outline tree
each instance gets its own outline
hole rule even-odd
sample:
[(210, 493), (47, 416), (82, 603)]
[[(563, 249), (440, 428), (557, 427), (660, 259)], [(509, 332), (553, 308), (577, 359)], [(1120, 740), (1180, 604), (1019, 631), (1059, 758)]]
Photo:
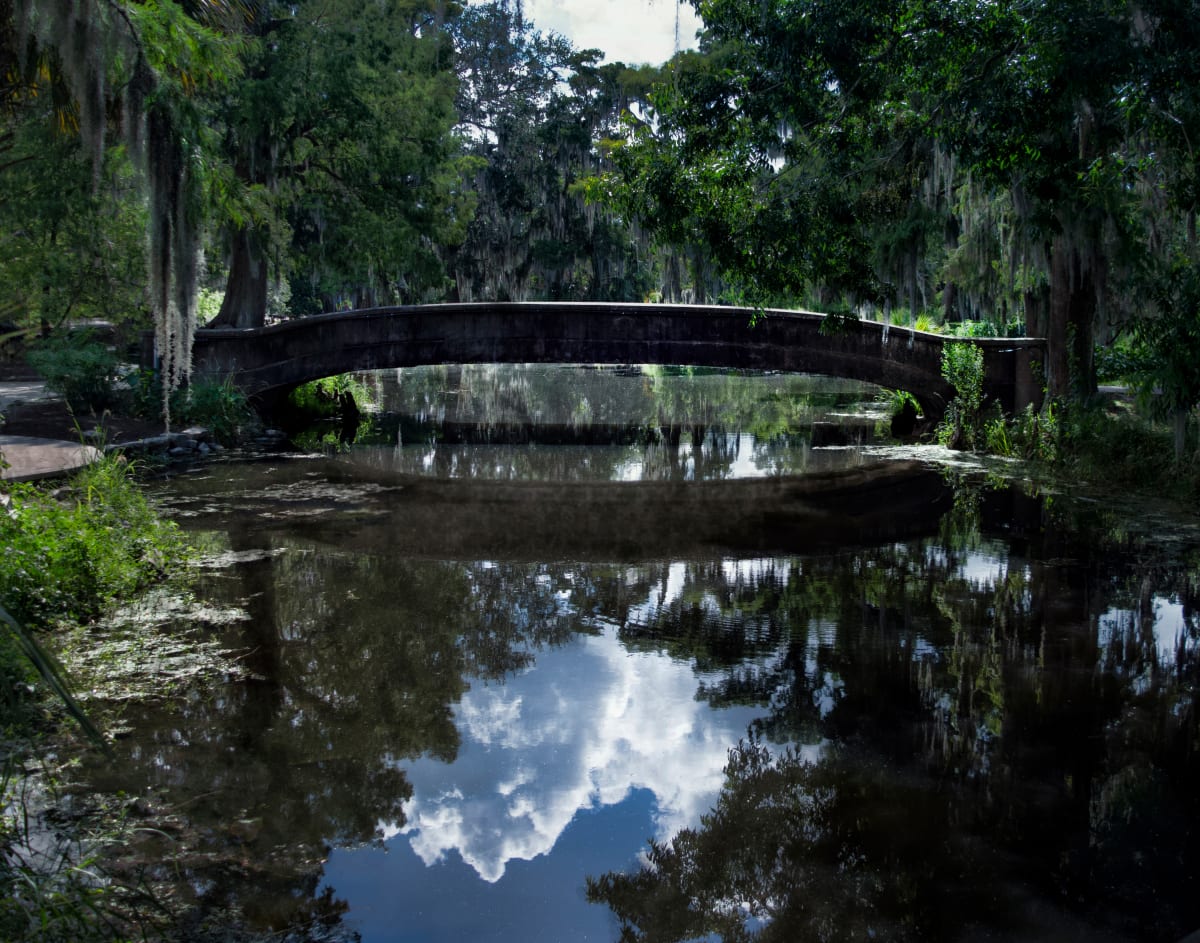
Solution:
[(1181, 251), (1168, 262), (1153, 269), (1147, 280), (1147, 293), (1156, 311), (1139, 319), (1133, 327), (1139, 355), (1134, 384), (1154, 413), (1172, 420), (1174, 427), (1174, 449), (1177, 462), (1184, 457), (1188, 417), (1200, 403), (1200, 322), (1200, 265), (1195, 257)]
[(443, 7), (424, 0), (343, 0), (268, 5), (247, 26), (255, 38), (245, 79), (230, 91), (221, 113), (224, 151), (235, 172), (241, 207), (229, 219), (229, 265), (225, 299), (214, 324), (239, 327), (262, 325), (266, 314), (270, 267), (290, 278), (304, 310), (326, 309), (345, 299), (355, 305), (418, 299), (442, 289), (442, 274), (431, 244), (459, 240), (473, 203), (462, 185), (451, 131), (455, 83), (448, 35), (442, 30)]
[(627, 143), (615, 152), (618, 173), (605, 182), (614, 201), (668, 240), (697, 240), (752, 297), (773, 301), (808, 296), (823, 304), (915, 302), (938, 270), (949, 310), (958, 284), (971, 285), (985, 304), (1003, 303), (995, 273), (1004, 271), (1005, 295), (1020, 300), (1030, 332), (1048, 338), (1047, 383), (1055, 397), (1094, 390), (1093, 345), (1138, 311), (1129, 290), (1133, 257), (1160, 249), (1145, 233), (1147, 194), (1164, 179), (1176, 214), (1194, 214), (1196, 186), (1191, 144), (1197, 135), (1195, 3), (1172, 0), (1135, 5), (1087, 0), (983, 3), (974, 0), (834, 3), (823, 0), (761, 4), (742, 0), (698, 1), (706, 27), (699, 52), (676, 57), (654, 95), (651, 119), (632, 123)]
[(650, 256), (644, 240), (614, 213), (586, 204), (580, 182), (597, 172), (603, 160), (595, 140), (611, 135), (639, 73), (620, 64), (598, 65), (598, 50), (575, 51), (564, 37), (540, 33), (505, 2), (469, 6), (451, 26), (456, 42), (460, 82), (457, 104), (461, 132), (475, 166), (474, 187), (479, 206), (464, 243), (446, 252), (458, 299), (639, 299), (650, 289), (649, 265), (638, 265), (638, 254)]
[(912, 133), (905, 109), (890, 107), (894, 78), (881, 58), (895, 29), (891, 6), (874, 11), (868, 3), (848, 8), (843, 4), (764, 5), (727, 1), (699, 5), (706, 24), (700, 52), (677, 55), (650, 98), (650, 114), (631, 123), (631, 143), (614, 151), (621, 178), (611, 178), (620, 205), (669, 242), (699, 244), (753, 300), (789, 300), (814, 290), (827, 301), (844, 294), (881, 303), (887, 290), (872, 266), (871, 232), (883, 219), (898, 225), (909, 213), (912, 193), (927, 146)]
[(5, 167), (0, 173), (0, 320), (11, 323), (19, 334), (48, 333), (70, 319), (100, 318), (117, 325), (129, 324), (138, 329), (150, 326), (145, 289), (146, 267), (145, 238), (147, 219), (132, 168), (117, 149), (106, 149), (101, 168), (93, 169), (76, 136), (62, 134), (40, 107), (6, 115)]
[(198, 257), (207, 177), (203, 154), (208, 128), (201, 102), (204, 93), (226, 82), (238, 72), (237, 47), (200, 19), (219, 21), (229, 13), (223, 0), (194, 0), (194, 17), (172, 0), (150, 3), (116, 0), (85, 0), (71, 4), (37, 0), (18, 0), (1, 8), (8, 107), (34, 104), (44, 91), (51, 93), (43, 115), (63, 132), (76, 132), (93, 170), (93, 189), (99, 188), (108, 143), (116, 131), (140, 173), (148, 211), (148, 304), (154, 318), (164, 385), (171, 389), (185, 380), (189, 371)]

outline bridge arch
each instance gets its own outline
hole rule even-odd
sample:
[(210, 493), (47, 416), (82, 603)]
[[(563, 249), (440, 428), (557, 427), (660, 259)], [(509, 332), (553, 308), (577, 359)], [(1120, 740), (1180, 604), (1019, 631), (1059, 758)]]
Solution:
[(928, 417), (940, 418), (954, 392), (941, 375), (942, 350), (946, 343), (975, 343), (984, 350), (985, 394), (1011, 412), (1040, 401), (1045, 341), (1027, 338), (963, 340), (866, 321), (836, 321), (837, 330), (821, 329), (830, 319), (811, 312), (687, 305), (537, 302), (449, 304), (377, 308), (293, 319), (263, 328), (199, 330), (193, 348), (193, 376), (230, 380), (261, 402), (270, 403), (303, 382), (343, 373), (446, 363), (539, 363), (654, 364), (757, 369), (845, 377), (912, 393)]

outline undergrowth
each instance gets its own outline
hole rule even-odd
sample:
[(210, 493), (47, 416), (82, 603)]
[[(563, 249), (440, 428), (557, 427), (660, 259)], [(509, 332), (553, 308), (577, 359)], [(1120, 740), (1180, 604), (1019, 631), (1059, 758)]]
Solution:
[[(114, 880), (101, 866), (109, 850), (127, 842), (129, 831), (119, 814), (69, 815), (39, 757), (62, 706), (81, 723), (93, 742), (103, 743), (69, 692), (62, 670), (37, 637), (64, 625), (88, 623), (161, 580), (184, 560), (189, 552), (177, 526), (159, 517), (135, 482), (125, 461), (108, 455), (76, 475), (66, 487), (53, 491), (31, 485), (5, 485), (0, 494), (0, 547), (0, 709), (0, 939), (51, 941), (131, 940), (148, 938), (145, 918), (155, 916), (157, 904), (136, 881)], [(57, 700), (38, 693), (39, 681)]]
[(28, 354), (28, 361), (40, 373), (49, 389), (60, 394), (74, 412), (98, 411), (113, 404), (116, 395), (115, 386), (119, 372), (117, 355), (104, 344), (85, 333), (76, 335), (62, 334), (49, 338)]
[(33, 778), (10, 759), (0, 769), (0, 795), (4, 800), (0, 815), (0, 940), (48, 943), (90, 943), (151, 939), (161, 921), (161, 908), (150, 891), (138, 880), (114, 880), (103, 869), (102, 859), (107, 850), (127, 845), (131, 831), (127, 819), (118, 813), (65, 817), (52, 779), (43, 769)]
[[(255, 424), (256, 416), (245, 393), (228, 378), (217, 380), (196, 377), (187, 386), (172, 391), (169, 402), (171, 419), (174, 426), (200, 425), (206, 428), (224, 445), (236, 444), (244, 427)], [(161, 378), (153, 370), (141, 369), (127, 377), (130, 388), (130, 407), (133, 414), (156, 420), (163, 415), (163, 396)]]
[(17, 620), (33, 629), (47, 628), (60, 618), (88, 623), (119, 599), (129, 598), (158, 580), (184, 551), (184, 541), (176, 525), (159, 517), (134, 481), (129, 466), (120, 458), (107, 456), (77, 474), (67, 489), (52, 493), (32, 485), (13, 485), (8, 489), (5, 513), (0, 514), (0, 544), (6, 549), (0, 561), (0, 602)]
[(372, 396), (369, 388), (353, 375), (345, 374), (311, 381), (298, 387), (289, 394), (289, 405), (298, 412), (312, 418), (326, 418), (342, 415), (352, 402), (354, 409), (365, 412), (372, 404)]
[(1030, 408), (1015, 416), (990, 419), (984, 427), (987, 450), (994, 454), (1030, 461), (1061, 477), (1087, 481), (1093, 484), (1188, 500), (1200, 496), (1200, 456), (1194, 436), (1182, 460), (1174, 460), (1173, 432), (1165, 425), (1128, 410), (1070, 403), (1048, 402), (1039, 412)]

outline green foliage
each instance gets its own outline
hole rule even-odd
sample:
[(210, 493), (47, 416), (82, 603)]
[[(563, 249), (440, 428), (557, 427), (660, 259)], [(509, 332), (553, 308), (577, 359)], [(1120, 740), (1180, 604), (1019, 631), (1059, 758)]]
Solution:
[(453, 133), (456, 82), (448, 34), (441, 23), (445, 12), (418, 0), (379, 4), (363, 0), (303, 0), (292, 4), (267, 4), (270, 15), (247, 15), (242, 27), (256, 38), (245, 57), (246, 74), (223, 104), (219, 121), (227, 129), (222, 150), (234, 172), (222, 181), (232, 253), (220, 324), (242, 327), (261, 324), (266, 313), (269, 280), (287, 283), (298, 314), (369, 305), (418, 302), (444, 294), (445, 274), (437, 249), (461, 243), (475, 200), (464, 179), (474, 166), (463, 160)]
[(1133, 333), (1142, 353), (1132, 372), (1133, 386), (1142, 395), (1143, 403), (1162, 415), (1178, 411), (1191, 411), (1200, 401), (1200, 265), (1183, 253), (1178, 253), (1168, 262), (1155, 268), (1149, 277), (1149, 289), (1157, 312), (1136, 322)]
[(244, 392), (227, 377), (221, 380), (199, 378), (176, 392), (172, 399), (172, 413), (182, 425), (203, 425), (223, 444), (230, 445), (237, 441), (241, 429), (253, 420), (255, 415)]
[(293, 409), (311, 418), (326, 418), (340, 415), (344, 408), (345, 397), (349, 396), (357, 409), (361, 411), (369, 406), (372, 400), (370, 390), (353, 375), (343, 374), (308, 382), (293, 390), (289, 396), (289, 403)]
[(1081, 2), (977, 3), (970, 0), (881, 4), (760, 3), (755, 0), (714, 0), (703, 4), (704, 32), (699, 52), (677, 55), (609, 150), (616, 170), (596, 176), (590, 194), (631, 215), (665, 242), (699, 245), (724, 275), (762, 303), (785, 296), (815, 298), (818, 306), (865, 303), (917, 312), (936, 297), (947, 322), (966, 316), (995, 337), (1028, 332), (1048, 340), (1047, 381), (1052, 396), (1092, 391), (1091, 346), (1096, 324), (1130, 324), (1148, 313), (1131, 273), (1178, 238), (1192, 239), (1199, 196), (1193, 142), (1200, 138), (1200, 46), (1191, 5), (1162, 0), (1135, 7)]
[(987, 420), (984, 431), (987, 450), (993, 454), (1053, 464), (1058, 462), (1064, 446), (1061, 418), (1063, 408), (1054, 401), (1048, 401), (1041, 411), (1028, 407), (1018, 415), (1010, 417), (1001, 415)]
[(196, 321), (199, 326), (205, 326), (216, 317), (219, 312), (223, 298), (223, 292), (202, 288), (198, 294), (196, 304)]
[(1031, 461), (1041, 467), (1044, 474), (1074, 482), (1085, 480), (1097, 485), (1189, 500), (1200, 494), (1200, 467), (1194, 461), (1172, 462), (1154, 459), (1171, 451), (1172, 434), (1166, 427), (1128, 409), (1048, 400), (1040, 411), (1029, 408), (1013, 417), (995, 416), (984, 423), (987, 449), (994, 454)]
[(617, 63), (600, 65), (595, 51), (575, 51), (563, 37), (541, 33), (506, 2), (468, 4), (452, 24), (460, 82), (456, 102), (463, 145), (475, 163), (474, 186), (477, 206), (462, 246), (446, 254), (460, 299), (641, 300), (661, 285), (670, 300), (677, 300), (687, 281), (696, 297), (704, 299), (703, 264), (662, 271), (646, 236), (634, 230), (616, 209), (592, 204), (593, 174), (608, 163), (603, 140), (621, 135), (620, 116), (647, 84), (646, 73)]
[(947, 407), (945, 417), (938, 428), (938, 439), (942, 444), (954, 449), (974, 449), (980, 442), (981, 411), (983, 402), (983, 350), (970, 342), (957, 343), (947, 343), (943, 346), (942, 375), (955, 390), (955, 396)]
[(822, 321), (819, 327), (819, 334), (826, 336), (836, 336), (850, 333), (857, 328), (860, 318), (857, 313), (849, 309), (842, 309), (829, 312)]
[[(170, 398), (170, 416), (176, 425), (200, 425), (206, 428), (224, 445), (235, 445), (242, 429), (255, 421), (256, 417), (244, 392), (227, 377), (220, 380), (198, 377), (185, 386), (172, 391)], [(161, 377), (154, 371), (142, 369), (129, 376), (131, 407), (135, 414), (149, 418), (162, 417), (163, 410)]]
[(951, 336), (966, 338), (1013, 337), (1023, 335), (1023, 324), (1019, 321), (966, 320), (945, 325), (945, 332)]
[(1144, 348), (1139, 347), (1125, 339), (1121, 339), (1108, 346), (1095, 348), (1095, 364), (1098, 381), (1112, 383), (1128, 383), (1136, 375), (1146, 369), (1145, 360), (1146, 353)]
[(11, 728), (13, 719), (20, 725), (19, 713), (25, 705), (19, 693), (32, 690), (26, 681), (33, 679), (30, 670), (41, 677), (49, 690), (66, 708), (92, 742), (103, 749), (108, 749), (105, 740), (75, 698), (65, 672), (57, 660), (37, 639), (35, 635), (0, 606), (0, 677), (0, 681), (7, 682), (0, 696), (1, 717), (5, 718), (5, 728)]
[[(106, 231), (97, 231), (92, 242), (65, 246), (68, 268), (84, 259), (123, 260), (130, 256), (127, 246), (144, 244), (145, 265), (136, 265), (135, 303), (124, 306), (130, 313), (147, 307), (162, 338), (174, 339), (159, 351), (172, 386), (185, 378), (189, 367), (184, 339), (194, 327), (194, 293), (211, 180), (217, 131), (211, 119), (210, 96), (240, 72), (242, 43), (201, 23), (199, 19), (230, 8), (223, 4), (182, 5), (171, 1), (117, 5), (101, 0), (64, 4), (48, 0), (26, 0), (0, 37), (6, 62), (19, 61), (22, 67), (5, 70), (12, 83), (4, 100), (4, 117), (17, 123), (26, 119), (41, 131), (78, 144), (85, 156), (78, 165), (91, 171), (87, 194), (105, 195), (109, 164), (116, 156), (126, 168), (137, 167), (126, 200), (142, 216), (134, 240), (116, 246), (105, 239)], [(20, 287), (31, 294), (50, 293), (50, 285), (24, 282)], [(59, 245), (57, 228), (50, 227), (49, 244)]]
[(159, 518), (133, 480), (127, 463), (117, 457), (105, 457), (73, 477), (68, 499), (60, 500), (28, 484), (11, 487), (7, 512), (0, 515), (0, 544), (6, 549), (0, 562), (0, 604), (20, 623), (36, 630), (63, 619), (85, 622), (96, 618), (117, 600), (129, 598), (163, 576), (184, 553), (185, 544), (176, 526)]
[(48, 821), (46, 804), (57, 797), (46, 795), (47, 783), (43, 780), (35, 785), (7, 764), (0, 772), (0, 798), (3, 810), (0, 814), (0, 939), (62, 943), (104, 943), (135, 938), (127, 917), (135, 909), (149, 917), (157, 908), (144, 889), (130, 885), (105, 873), (101, 862), (106, 852), (129, 841), (131, 828), (126, 820), (110, 814), (102, 827), (64, 827), (62, 823)]
[(100, 319), (116, 324), (149, 325), (145, 303), (145, 243), (146, 215), (128, 159), (119, 151), (111, 148), (96, 169), (76, 138), (63, 135), (48, 124), (43, 110), (30, 106), (0, 121), (0, 289), (0, 320), (11, 321), (15, 327), (34, 331), (62, 325), (67, 319)]
[(62, 395), (71, 409), (77, 412), (98, 411), (112, 404), (115, 396), (114, 385), (118, 376), (118, 361), (115, 353), (105, 345), (85, 334), (64, 332), (55, 335), (29, 353), (27, 359), (43, 377), (48, 388)]

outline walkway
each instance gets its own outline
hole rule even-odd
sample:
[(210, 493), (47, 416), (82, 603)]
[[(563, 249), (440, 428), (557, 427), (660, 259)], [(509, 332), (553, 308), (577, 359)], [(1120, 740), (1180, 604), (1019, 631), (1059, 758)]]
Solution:
[(95, 447), (67, 441), (29, 437), (0, 435), (0, 460), (8, 465), (0, 470), (0, 479), (13, 482), (22, 482), (65, 475), (78, 470), (99, 459), (102, 453)]
[[(11, 482), (20, 482), (60, 476), (71, 473), (99, 459), (102, 453), (94, 447), (70, 441), (22, 436), (9, 436), (0, 434), (0, 463), (8, 466), (0, 468), (0, 479)], [(40, 381), (0, 381), (0, 416), (10, 406), (20, 402), (36, 402), (55, 398), (47, 392)]]

